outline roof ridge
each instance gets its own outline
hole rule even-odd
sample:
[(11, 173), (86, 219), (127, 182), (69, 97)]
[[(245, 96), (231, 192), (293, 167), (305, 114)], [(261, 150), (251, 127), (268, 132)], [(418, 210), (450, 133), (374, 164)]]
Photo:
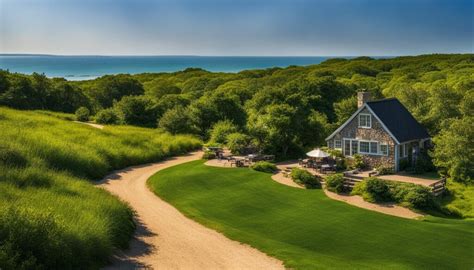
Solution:
[(391, 98), (387, 98), (371, 101), (365, 102), (368, 103), (372, 103), (381, 102), (395, 100), (399, 101), (397, 98), (393, 97)]

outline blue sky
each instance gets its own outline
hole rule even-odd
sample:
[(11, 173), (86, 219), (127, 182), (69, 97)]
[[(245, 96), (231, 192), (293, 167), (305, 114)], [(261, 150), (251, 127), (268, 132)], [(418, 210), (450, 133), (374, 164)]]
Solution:
[(473, 52), (474, 15), (473, 0), (255, 0), (70, 0), (0, 0), (0, 53), (94, 54), (115, 55), (312, 55), (316, 56), (389, 55), (411, 55), (427, 53)]

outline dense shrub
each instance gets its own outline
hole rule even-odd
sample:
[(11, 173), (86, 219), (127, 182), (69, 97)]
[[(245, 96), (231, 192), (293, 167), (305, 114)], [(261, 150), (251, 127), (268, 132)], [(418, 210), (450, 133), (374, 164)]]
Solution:
[(326, 188), (330, 191), (338, 193), (342, 193), (345, 192), (344, 182), (344, 178), (342, 174), (331, 174), (333, 175), (328, 175), (325, 179)]
[(235, 154), (243, 154), (245, 150), (250, 144), (250, 137), (244, 134), (240, 133), (232, 133), (227, 136), (227, 146), (232, 153)]
[(380, 166), (376, 168), (377, 171), (379, 175), (386, 175), (393, 174), (394, 172), (394, 168), (391, 166)]
[(410, 164), (408, 158), (403, 158), (405, 159), (401, 159), (399, 162), (399, 170), (402, 171), (406, 170), (409, 166)]
[(385, 181), (377, 178), (368, 178), (363, 181), (356, 184), (351, 193), (353, 195), (361, 195), (366, 201), (373, 202), (383, 202), (392, 201), (407, 207), (420, 210), (437, 209), (438, 207), (430, 190), (426, 187), (414, 184), (389, 181)]
[(354, 164), (353, 164), (355, 168), (359, 169), (363, 169), (367, 168), (367, 165), (364, 160), (362, 155), (356, 154), (353, 156), (354, 160)]
[(337, 171), (341, 171), (346, 170), (348, 166), (347, 167), (346, 159), (344, 158), (336, 158), (336, 169)]
[(423, 210), (432, 209), (436, 207), (436, 204), (434, 200), (434, 197), (430, 190), (426, 187), (409, 183), (387, 182), (390, 187), (391, 196), (394, 201), (402, 204), (408, 207)]
[(429, 189), (425, 187), (417, 185), (407, 193), (403, 200), (404, 201), (412, 205), (414, 208), (419, 209), (429, 209), (433, 207), (434, 203), (434, 199), (433, 195)]
[(363, 182), (365, 182), (366, 192), (367, 192), (369, 196), (368, 197), (373, 199), (374, 201), (379, 202), (391, 201), (391, 196), (389, 187), (384, 180), (372, 177), (367, 179)]
[(392, 199), (389, 186), (387, 184), (384, 180), (379, 179), (371, 177), (364, 180), (356, 184), (351, 192), (352, 195), (361, 195), (364, 200), (371, 202), (384, 202), (391, 201)]
[(81, 107), (77, 109), (75, 113), (77, 122), (78, 121), (82, 121), (84, 122), (89, 121), (90, 113), (89, 109), (85, 107)]
[(223, 120), (225, 121), (220, 121), (215, 124), (214, 125), (210, 133), (210, 140), (208, 140), (212, 143), (222, 144), (226, 144), (227, 140), (227, 136), (230, 134), (238, 132), (238, 127), (229, 120)]
[(275, 164), (268, 162), (264, 161), (261, 161), (254, 163), (251, 167), (253, 170), (270, 173), (273, 173), (277, 171), (277, 168)]
[(203, 154), (202, 159), (206, 159), (210, 160), (211, 159), (215, 159), (216, 157), (216, 156), (215, 152), (211, 151), (205, 151)]
[(115, 110), (111, 108), (107, 109), (100, 110), (95, 117), (95, 121), (100, 124), (110, 124), (108, 125), (118, 124), (119, 122), (119, 118)]
[(427, 172), (434, 171), (435, 169), (432, 160), (425, 151), (422, 150), (419, 154), (414, 164), (413, 168), (413, 172), (416, 174), (421, 174)]
[(291, 172), (291, 176), (292, 180), (298, 184), (303, 185), (307, 188), (320, 188), (321, 186), (320, 180), (315, 176), (306, 170), (298, 168), (293, 168)]

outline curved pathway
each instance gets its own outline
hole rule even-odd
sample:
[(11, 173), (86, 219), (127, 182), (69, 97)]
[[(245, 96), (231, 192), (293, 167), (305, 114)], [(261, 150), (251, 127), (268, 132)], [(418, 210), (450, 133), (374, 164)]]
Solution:
[(164, 269), (284, 269), (282, 262), (263, 253), (254, 248), (229, 239), (217, 232), (207, 228), (181, 214), (178, 210), (152, 193), (146, 186), (147, 179), (160, 170), (179, 164), (199, 159), (203, 152), (195, 152), (187, 155), (171, 158), (161, 162), (145, 165), (132, 167), (118, 171), (106, 177), (98, 185), (109, 191), (128, 203), (136, 211), (138, 228), (128, 250), (116, 255), (108, 269), (134, 269), (141, 268)]

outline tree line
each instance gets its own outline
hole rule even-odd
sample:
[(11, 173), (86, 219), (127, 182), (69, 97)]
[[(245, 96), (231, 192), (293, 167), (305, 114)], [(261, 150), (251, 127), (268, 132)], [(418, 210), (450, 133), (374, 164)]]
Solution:
[(87, 108), (97, 122), (107, 124), (123, 124), (162, 128), (174, 134), (185, 133), (195, 134), (212, 144), (229, 144), (237, 150), (243, 147), (254, 147), (266, 152), (283, 156), (290, 156), (312, 147), (324, 145), (324, 138), (349, 117), (356, 109), (356, 92), (362, 89), (371, 92), (373, 98), (396, 97), (406, 106), (418, 121), (427, 127), (437, 146), (431, 155), (439, 168), (456, 180), (472, 182), (474, 173), (473, 131), (472, 127), (474, 99), (474, 54), (459, 54), (443, 55), (439, 54), (381, 59), (362, 57), (351, 59), (330, 59), (320, 64), (305, 67), (295, 66), (257, 70), (248, 70), (237, 73), (215, 73), (196, 68), (172, 73), (154, 73), (109, 75), (87, 81), (69, 81), (59, 78), (49, 79), (42, 74), (24, 75), (0, 70), (0, 105), (21, 109), (39, 109), (72, 113), (82, 107)]

